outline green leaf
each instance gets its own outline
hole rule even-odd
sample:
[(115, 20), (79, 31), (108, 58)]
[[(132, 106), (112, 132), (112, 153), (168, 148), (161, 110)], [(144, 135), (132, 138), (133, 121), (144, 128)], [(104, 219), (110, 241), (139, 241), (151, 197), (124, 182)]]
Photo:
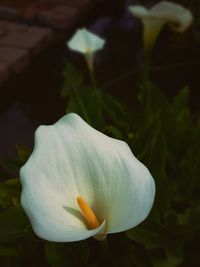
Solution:
[(22, 145), (16, 145), (16, 148), (19, 160), (23, 163), (21, 164), (23, 164), (27, 161), (31, 153), (30, 149), (26, 146)]
[(78, 114), (84, 119), (92, 126), (100, 130), (103, 128), (105, 124), (102, 113), (102, 106), (101, 104), (102, 100), (101, 96), (101, 92), (88, 87), (81, 87), (83, 88), (74, 89), (69, 93), (70, 101), (68, 105), (67, 110), (69, 112), (74, 112)]
[(158, 267), (176, 267), (183, 262), (184, 258), (184, 249), (186, 244), (190, 242), (194, 237), (192, 232), (190, 228), (184, 225), (176, 224), (170, 223), (172, 224), (170, 224), (164, 228), (163, 234), (162, 236), (164, 244), (163, 249), (163, 256), (162, 254), (160, 258), (158, 255), (152, 255), (153, 257), (152, 258), (153, 266)]
[(0, 165), (6, 169), (11, 172), (18, 173), (21, 167), (26, 161), (30, 155), (30, 150), (25, 146), (20, 145), (16, 145), (16, 148), (18, 156), (17, 158), (9, 158), (5, 157), (2, 155), (0, 155)]
[(4, 256), (2, 257), (7, 257), (10, 256), (8, 257), (18, 256), (18, 252), (17, 249), (4, 247), (0, 247), (0, 257)]
[(154, 223), (150, 223), (147, 221), (136, 227), (126, 232), (126, 233), (129, 238), (142, 244), (148, 249), (153, 249), (158, 248), (163, 246), (162, 236), (163, 234), (162, 232), (163, 230), (159, 225)]
[(101, 91), (95, 89), (85, 85), (83, 81), (82, 75), (78, 72), (76, 70), (72, 65), (68, 64), (67, 63), (64, 78), (63, 92), (62, 95), (69, 97), (69, 102), (67, 108), (67, 112), (74, 112), (78, 114), (87, 122), (94, 127), (100, 130), (104, 128), (105, 124), (103, 119), (102, 110), (102, 95)]
[(83, 86), (83, 77), (82, 73), (78, 71), (74, 68), (72, 64), (68, 63), (67, 63), (64, 70), (63, 74), (64, 78), (63, 85), (61, 93), (61, 96), (68, 96), (70, 90), (71, 91), (73, 89), (77, 89)]
[(0, 266), (5, 267), (20, 267), (19, 252), (17, 248), (13, 245), (12, 247), (7, 246), (7, 244), (0, 246)]
[(83, 266), (88, 266), (89, 250), (88, 246), (86, 241), (79, 241), (81, 242), (71, 243), (47, 243), (45, 250), (46, 258), (51, 267), (76, 267), (80, 266), (85, 267)]
[(167, 147), (166, 140), (164, 135), (160, 130), (155, 136), (151, 144), (149, 154), (149, 166), (153, 175), (154, 175), (155, 179), (159, 180), (163, 179), (166, 175), (166, 162), (168, 153), (167, 151)]
[(11, 196), (19, 196), (19, 195), (21, 192), (21, 183), (19, 179), (18, 178), (16, 179), (11, 179), (4, 182), (1, 182), (0, 185), (0, 195), (3, 194)]
[(130, 126), (128, 122), (128, 117), (127, 112), (126, 112), (124, 107), (118, 100), (111, 96), (104, 94), (102, 96), (102, 104), (103, 112), (105, 113), (107, 120), (111, 121), (113, 124), (117, 126), (120, 130), (124, 130), (127, 131)]
[(181, 161), (179, 166), (180, 168), (180, 175), (178, 178), (179, 197), (183, 200), (191, 203), (192, 201), (196, 202), (198, 199), (200, 188), (200, 184), (199, 180), (200, 174), (200, 169), (199, 165), (200, 159), (200, 145), (199, 147), (197, 143), (195, 148), (194, 146), (190, 151), (189, 150), (185, 158)]
[(160, 254), (162, 255), (152, 255), (151, 260), (152, 258), (152, 263), (153, 267), (176, 267), (180, 265), (178, 264), (181, 264), (183, 260), (183, 255), (182, 251), (177, 250), (173, 251), (169, 249), (163, 249), (163, 253)]
[(14, 240), (26, 234), (27, 230), (30, 225), (30, 223), (24, 212), (21, 207), (14, 207), (16, 208), (11, 208), (4, 212), (0, 213), (0, 241), (9, 241)]
[(135, 133), (131, 135), (131, 142), (130, 144), (133, 150), (135, 155), (141, 159), (142, 159), (143, 155), (148, 148), (149, 150), (149, 147), (152, 141), (159, 130), (160, 128), (160, 123), (159, 118), (156, 114), (155, 116), (153, 116), (146, 122), (142, 125), (140, 125), (140, 128), (136, 130), (136, 132)]
[(0, 203), (3, 207), (16, 206), (18, 205), (18, 207), (20, 202), (19, 199), (21, 191), (21, 184), (19, 179), (10, 179), (10, 180), (3, 182), (0, 183)]
[(186, 209), (184, 213), (180, 214), (179, 213), (178, 219), (180, 224), (185, 225), (186, 225), (195, 231), (200, 231), (200, 215), (199, 217), (200, 211), (200, 203), (197, 204), (191, 207)]
[(123, 139), (120, 130), (119, 130), (115, 127), (111, 125), (107, 126), (106, 126), (103, 132), (108, 135), (110, 136), (110, 135), (115, 138), (119, 139)]
[(158, 181), (156, 184), (156, 196), (154, 205), (159, 211), (161, 216), (163, 217), (167, 211), (168, 212), (172, 207), (172, 203), (176, 193), (177, 187), (177, 183), (168, 177), (167, 177), (161, 181)]
[(14, 172), (18, 172), (22, 164), (19, 159), (6, 158), (6, 157), (0, 155), (0, 165), (9, 171)]
[(169, 102), (166, 97), (158, 87), (154, 84), (150, 82), (148, 82), (141, 85), (140, 88), (139, 100), (142, 105), (143, 111), (146, 118), (148, 121), (148, 118), (154, 114), (155, 114), (164, 110), (168, 109), (169, 105)]
[[(144, 150), (142, 150), (140, 154), (138, 156), (139, 159), (147, 165), (150, 170), (156, 181), (163, 179), (166, 175), (165, 173), (165, 169), (167, 157), (167, 147), (165, 137), (163, 133), (157, 127), (157, 132), (155, 128), (155, 130), (154, 135), (151, 140), (150, 139)], [(140, 136), (138, 136), (138, 137), (140, 141)], [(141, 139), (140, 143), (142, 141), (142, 137)], [(148, 138), (146, 135), (146, 139)]]
[(188, 104), (189, 93), (189, 89), (188, 87), (184, 87), (178, 94), (174, 99), (172, 103), (171, 107), (175, 113), (178, 113), (184, 109), (187, 108)]

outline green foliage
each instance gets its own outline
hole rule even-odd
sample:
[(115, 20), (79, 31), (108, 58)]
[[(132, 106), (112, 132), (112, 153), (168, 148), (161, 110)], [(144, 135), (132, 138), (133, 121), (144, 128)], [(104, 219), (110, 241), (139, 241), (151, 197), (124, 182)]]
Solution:
[(8, 158), (1, 155), (0, 156), (0, 165), (8, 171), (12, 173), (18, 173), (19, 170), (21, 166), (25, 163), (29, 156), (31, 152), (30, 151), (28, 147), (21, 145), (16, 145), (17, 158)]
[(8, 241), (17, 239), (22, 236), (26, 234), (30, 225), (30, 224), (24, 212), (21, 207), (12, 207), (14, 208), (9, 208), (9, 209), (5, 211), (0, 214), (0, 242), (4, 241)]
[(5, 208), (7, 207), (14, 206), (19, 206), (19, 201), (21, 189), (21, 184), (19, 180), (20, 179), (11, 179), (0, 183), (0, 205)]
[(132, 147), (136, 149), (139, 159), (147, 165), (155, 178), (157, 191), (155, 203), (152, 211), (147, 220), (135, 228), (126, 232), (129, 238), (142, 244), (147, 250), (153, 266), (165, 266), (174, 267), (184, 263), (185, 251), (186, 246), (192, 241), (199, 230), (199, 222), (198, 217), (199, 207), (199, 171), (200, 134), (198, 124), (193, 119), (188, 108), (188, 88), (184, 88), (175, 98), (171, 105), (160, 90), (153, 85), (149, 84), (148, 87), (142, 88), (140, 97), (142, 118), (140, 128), (133, 136), (131, 143)]
[(16, 159), (12, 159), (4, 157), (0, 155), (0, 166), (4, 167), (5, 168), (11, 172), (17, 172), (19, 169), (21, 165), (20, 162), (20, 160)]
[(45, 249), (45, 253), (47, 261), (52, 267), (76, 267), (80, 266), (85, 267), (83, 266), (88, 266), (89, 253), (89, 249), (86, 241), (81, 241), (77, 243), (47, 243)]

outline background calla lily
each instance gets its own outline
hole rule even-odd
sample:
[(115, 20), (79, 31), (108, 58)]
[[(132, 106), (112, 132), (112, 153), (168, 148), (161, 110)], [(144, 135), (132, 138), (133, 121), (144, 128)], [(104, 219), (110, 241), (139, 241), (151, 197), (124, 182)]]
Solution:
[(76, 51), (84, 54), (86, 58), (88, 64), (91, 69), (93, 66), (93, 55), (97, 50), (102, 49), (106, 41), (96, 35), (88, 31), (84, 28), (76, 31), (76, 32), (67, 44), (69, 48)]
[(101, 133), (90, 126), (76, 114), (71, 113), (66, 115), (53, 125), (49, 126), (41, 126), (37, 129), (35, 137), (35, 146), (32, 154), (27, 162), (20, 170), (20, 175), (23, 189), (21, 199), (21, 203), (27, 214), (37, 235), (47, 240), (61, 242), (76, 241), (88, 238), (94, 236), (98, 239), (105, 238), (106, 234), (124, 231), (137, 225), (145, 219), (149, 213), (154, 200), (155, 190), (155, 186), (153, 178), (147, 168), (135, 158), (127, 144), (122, 141), (111, 138)]
[(193, 17), (190, 11), (182, 6), (181, 5), (165, 1), (162, 1), (153, 6), (151, 9), (147, 9), (141, 6), (130, 6), (129, 11), (135, 16), (141, 19), (143, 23), (144, 27), (144, 43), (145, 49), (151, 49), (154, 44), (156, 39), (162, 28), (166, 23), (174, 30), (178, 32), (184, 32), (191, 24), (193, 20)]

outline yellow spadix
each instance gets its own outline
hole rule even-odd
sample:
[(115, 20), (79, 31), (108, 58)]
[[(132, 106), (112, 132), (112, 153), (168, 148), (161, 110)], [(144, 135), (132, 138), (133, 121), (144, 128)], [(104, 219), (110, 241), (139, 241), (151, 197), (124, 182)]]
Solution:
[(95, 214), (86, 201), (80, 196), (77, 197), (77, 202), (80, 209), (84, 217), (87, 222), (90, 229), (94, 229), (100, 226), (100, 223)]

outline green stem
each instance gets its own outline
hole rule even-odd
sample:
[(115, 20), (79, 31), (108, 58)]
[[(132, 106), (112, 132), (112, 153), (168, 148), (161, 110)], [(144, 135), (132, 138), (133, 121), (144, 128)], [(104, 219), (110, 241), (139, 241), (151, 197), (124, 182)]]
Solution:
[(145, 51), (144, 54), (144, 63), (142, 73), (142, 82), (146, 83), (147, 82), (149, 81), (150, 65), (150, 57), (151, 53), (149, 51)]
[(102, 241), (98, 241), (100, 242), (99, 246), (100, 244), (101, 254), (101, 263), (102, 267), (109, 266), (109, 245), (107, 237), (106, 239)]
[(89, 69), (90, 77), (92, 86), (94, 90), (97, 90), (96, 81), (94, 71), (93, 69)]
[[(149, 73), (154, 72), (164, 71), (167, 70), (180, 68), (189, 67), (195, 65), (199, 65), (200, 63), (200, 62), (196, 61), (197, 62), (193, 61), (189, 62), (183, 62), (172, 65), (172, 64), (154, 67), (150, 69), (149, 68)], [(110, 81), (99, 88), (100, 89), (106, 89), (120, 81), (130, 76), (130, 75), (134, 75), (139, 73), (139, 70), (131, 70), (123, 74), (117, 78)]]
[(82, 111), (86, 121), (87, 121), (88, 124), (91, 124), (90, 120), (87, 114), (87, 110), (85, 108), (81, 98), (80, 98), (78, 93), (77, 93), (76, 89), (77, 88), (73, 89), (74, 96), (76, 99)]
[(100, 89), (104, 89), (108, 88), (113, 85), (122, 80), (130, 76), (131, 75), (136, 73), (137, 72), (132, 70), (128, 72), (123, 74), (117, 78), (112, 80), (105, 84), (101, 87), (100, 88)]
[(96, 81), (95, 76), (93, 65), (93, 54), (91, 53), (87, 53), (85, 56), (86, 61), (88, 68), (90, 78), (92, 86), (92, 87), (95, 91), (97, 89), (96, 85)]
[(147, 50), (145, 51), (144, 52), (144, 62), (143, 69), (141, 75), (141, 92), (140, 96), (143, 103), (146, 108), (145, 109), (145, 117), (148, 118), (151, 113), (151, 90), (149, 72), (150, 74), (150, 61), (151, 51)]

